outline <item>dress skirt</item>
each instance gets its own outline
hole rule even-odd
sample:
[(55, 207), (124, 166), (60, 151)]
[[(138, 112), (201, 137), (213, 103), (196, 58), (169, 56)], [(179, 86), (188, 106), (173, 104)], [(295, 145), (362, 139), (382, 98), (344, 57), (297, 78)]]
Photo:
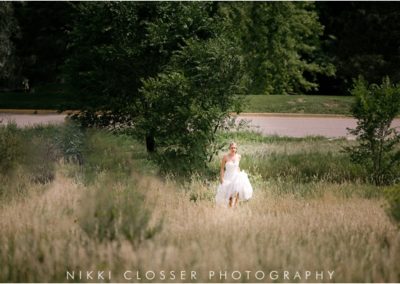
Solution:
[(215, 199), (218, 205), (223, 205), (227, 206), (229, 203), (229, 198), (234, 197), (237, 192), (239, 193), (239, 201), (243, 201), (247, 200), (251, 198), (253, 193), (253, 189), (248, 178), (248, 174), (242, 171), (236, 173), (229, 179), (224, 178), (223, 183), (218, 185), (217, 192)]

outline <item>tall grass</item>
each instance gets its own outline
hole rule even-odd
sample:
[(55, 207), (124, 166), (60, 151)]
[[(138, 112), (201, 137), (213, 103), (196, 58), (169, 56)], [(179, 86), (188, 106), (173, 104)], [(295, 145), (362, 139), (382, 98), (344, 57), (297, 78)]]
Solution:
[[(145, 197), (144, 206), (153, 208), (150, 224), (154, 225), (164, 218), (163, 229), (151, 238), (144, 238), (139, 245), (134, 245), (119, 232), (116, 239), (105, 239), (101, 241), (96, 235), (88, 234), (80, 223), (80, 217), (93, 202), (85, 196), (85, 188), (60, 174), (44, 194), (33, 194), (29, 201), (12, 203), (1, 209), (0, 261), (1, 267), (0, 281), (25, 282), (66, 282), (66, 270), (112, 270), (112, 282), (126, 282), (122, 275), (126, 271), (193, 270), (197, 272), (197, 282), (236, 282), (229, 275), (227, 279), (208, 278), (208, 271), (261, 270), (268, 272), (274, 270), (282, 271), (335, 270), (333, 282), (399, 282), (400, 233), (387, 217), (379, 200), (353, 197), (344, 199), (328, 193), (335, 189), (328, 184), (321, 185), (325, 194), (318, 198), (303, 200), (289, 194), (282, 196), (273, 195), (270, 186), (256, 188), (254, 200), (241, 204), (235, 211), (215, 207), (213, 201), (206, 198), (193, 201), (190, 193), (177, 189), (173, 182), (166, 183), (154, 177), (143, 177), (138, 180), (137, 188)], [(213, 191), (213, 187), (206, 187), (193, 181), (192, 185), (199, 192)], [(257, 282), (252, 273), (249, 279), (241, 279), (245, 282)], [(108, 203), (114, 203), (114, 198), (109, 198)], [(287, 282), (281, 276), (278, 282)], [(321, 282), (331, 281), (326, 278)]]
[[(361, 192), (375, 192), (376, 187), (348, 177), (339, 167), (346, 167), (346, 162), (334, 164), (341, 159), (338, 144), (348, 142), (319, 139), (311, 141), (285, 139), (260, 142), (256, 151), (243, 152), (242, 169), (249, 171), (254, 191), (254, 199), (240, 203), (238, 208), (231, 210), (215, 206), (214, 198), (218, 182), (217, 178), (195, 175), (183, 182), (177, 183), (173, 176), (161, 178), (157, 174), (157, 166), (148, 160), (144, 146), (127, 136), (114, 136), (101, 132), (85, 132), (81, 148), (82, 160), (70, 163), (65, 158), (54, 164), (54, 177), (51, 183), (42, 184), (28, 181), (24, 199), (0, 200), (0, 282), (67, 282), (66, 271), (112, 271), (111, 282), (258, 282), (253, 272), (277, 270), (280, 275), (276, 282), (400, 282), (400, 230), (385, 213), (384, 201), (379, 194), (367, 199)], [(154, 280), (148, 280), (141, 274), (141, 280), (123, 278), (126, 270), (155, 271), (157, 276)], [(158, 273), (162, 270), (187, 271), (187, 279), (161, 280)], [(304, 279), (305, 270), (325, 272), (325, 279)], [(227, 278), (209, 278), (209, 271), (227, 270)], [(285, 280), (282, 273), (286, 270), (293, 275), (298, 270), (303, 278)], [(230, 273), (236, 270), (243, 271), (241, 280), (233, 280)], [(340, 172), (334, 180), (326, 175), (329, 168)], [(316, 168), (318, 159), (326, 159), (326, 155), (332, 155), (322, 164), (323, 171)], [(306, 166), (299, 162), (308, 155), (315, 155)], [(240, 149), (256, 144), (239, 140)], [(194, 281), (188, 277), (191, 270), (196, 271), (197, 277)], [(332, 281), (327, 277), (326, 270), (335, 271)], [(218, 173), (218, 159), (211, 165)], [(245, 270), (251, 270), (249, 279), (245, 278)], [(307, 179), (317, 173), (317, 179)], [(273, 282), (269, 277), (261, 282)], [(75, 280), (81, 282), (102, 280)], [(305, 148), (316, 151), (303, 152)], [(308, 166), (309, 172), (301, 173)]]
[(3, 182), (0, 185), (0, 198), (11, 199), (9, 198), (23, 197), (24, 193), (29, 187), (31, 182), (44, 185), (53, 181), (55, 176), (55, 166), (61, 160), (68, 162), (82, 162), (82, 147), (84, 139), (83, 130), (78, 127), (73, 123), (69, 123), (63, 126), (44, 126), (40, 125), (23, 129), (18, 129), (15, 123), (11, 123), (0, 126), (0, 177)]
[(364, 179), (366, 174), (361, 166), (357, 166), (351, 163), (348, 157), (344, 155), (331, 152), (325, 153), (318, 152), (315, 149), (315, 152), (309, 152), (297, 153), (289, 155), (285, 154), (280, 154), (275, 152), (269, 153), (261, 153), (257, 156), (251, 155), (243, 155), (242, 162), (242, 166), (250, 171), (250, 173), (259, 174), (266, 180), (271, 179), (279, 179), (299, 183), (303, 183), (322, 180), (330, 182), (350, 182)]

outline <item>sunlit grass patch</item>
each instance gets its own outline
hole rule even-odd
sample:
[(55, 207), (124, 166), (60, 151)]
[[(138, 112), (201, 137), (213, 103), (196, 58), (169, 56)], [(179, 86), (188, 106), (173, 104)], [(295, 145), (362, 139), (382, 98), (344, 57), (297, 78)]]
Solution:
[[(386, 203), (378, 188), (363, 181), (360, 169), (353, 169), (340, 151), (342, 145), (349, 142), (341, 140), (313, 139), (262, 138), (255, 135), (249, 140), (244, 133), (239, 143), (242, 156), (241, 169), (247, 171), (254, 190), (253, 198), (233, 210), (216, 207), (214, 198), (218, 184), (219, 156), (211, 163), (210, 172), (193, 174), (190, 178), (179, 180), (174, 175), (160, 176), (156, 165), (148, 158), (144, 145), (127, 135), (117, 136), (94, 130), (83, 133), (83, 140), (78, 149), (82, 160), (64, 159), (54, 163), (54, 178), (45, 184), (37, 183), (28, 178), (24, 181), (25, 190), (19, 194), (26, 198), (0, 199), (0, 216), (0, 282), (66, 282), (66, 271), (112, 270), (112, 282), (127, 282), (123, 276), (125, 271), (195, 270), (198, 282), (220, 282), (207, 276), (210, 270), (277, 271), (334, 270), (334, 282), (399, 282), (400, 232), (397, 226), (385, 212)], [(22, 184), (22, 166), (18, 164), (8, 183)], [(240, 282), (256, 282), (253, 272), (249, 279), (241, 278)], [(235, 282), (229, 277), (224, 282)], [(163, 281), (156, 277), (153, 282)], [(281, 278), (277, 282), (288, 282)], [(48, 137), (57, 136), (55, 132)]]

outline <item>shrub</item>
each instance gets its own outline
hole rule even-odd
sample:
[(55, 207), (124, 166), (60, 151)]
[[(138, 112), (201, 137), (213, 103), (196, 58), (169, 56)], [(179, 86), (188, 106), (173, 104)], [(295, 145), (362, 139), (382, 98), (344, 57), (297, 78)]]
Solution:
[(82, 129), (78, 125), (78, 124), (72, 121), (67, 121), (65, 125), (60, 129), (60, 133), (56, 137), (57, 148), (61, 151), (61, 154), (64, 159), (69, 162), (76, 162), (82, 165), (83, 161), (82, 152), (83, 150), (85, 135)]
[(400, 185), (396, 185), (385, 189), (384, 192), (385, 196), (387, 200), (388, 204), (387, 212), (395, 221), (400, 222)]
[(355, 102), (351, 109), (353, 116), (358, 120), (356, 129), (349, 129), (350, 133), (357, 136), (358, 145), (351, 147), (346, 147), (345, 150), (350, 153), (351, 160), (356, 163), (363, 165), (367, 170), (370, 176), (371, 181), (377, 185), (389, 184), (395, 181), (399, 176), (400, 150), (396, 149), (400, 141), (400, 134), (391, 125), (392, 121), (400, 113), (400, 86), (392, 84), (387, 76), (384, 78), (381, 85), (373, 84), (369, 85), (365, 80), (360, 78), (354, 82), (354, 86), (351, 92), (356, 98)]
[(123, 136), (119, 136), (119, 137), (105, 131), (91, 129), (87, 132), (83, 151), (84, 165), (85, 181), (88, 183), (94, 181), (98, 173), (103, 171), (114, 174), (115, 179), (124, 179), (129, 175), (133, 168), (133, 153), (131, 147), (133, 141)]
[(83, 229), (88, 235), (101, 241), (126, 239), (136, 245), (144, 239), (153, 237), (162, 228), (162, 222), (149, 228), (150, 212), (144, 205), (144, 196), (137, 189), (136, 182), (133, 178), (133, 172), (148, 168), (147, 159), (147, 154), (144, 147), (140, 148), (131, 137), (124, 135), (117, 136), (107, 132), (92, 129), (87, 132), (83, 153), (84, 162), (83, 166), (85, 182), (89, 187), (82, 200), (86, 201), (82, 208), (79, 223)]
[(0, 126), (0, 174), (4, 174), (9, 173), (20, 160), (23, 155), (23, 148), (22, 139), (20, 134), (20, 130), (17, 127), (15, 123), (9, 123), (4, 126)]
[(149, 227), (150, 211), (144, 207), (144, 197), (136, 190), (136, 186), (133, 180), (122, 184), (115, 183), (113, 176), (108, 182), (106, 173), (105, 177), (98, 176), (98, 183), (85, 194), (83, 199), (85, 203), (82, 209), (79, 223), (83, 230), (91, 237), (97, 238), (100, 241), (105, 241), (126, 239), (136, 245), (146, 238), (152, 237), (157, 231), (161, 229), (161, 223), (151, 228)]
[(30, 180), (36, 183), (42, 183), (42, 184), (50, 182), (55, 178), (55, 163), (63, 156), (57, 144), (57, 138), (60, 134), (60, 126), (49, 125), (45, 126), (39, 125), (34, 127), (25, 129), (21, 131), (21, 136), (23, 143), (23, 158), (21, 161), (22, 166), (26, 172), (26, 175), (29, 176)]

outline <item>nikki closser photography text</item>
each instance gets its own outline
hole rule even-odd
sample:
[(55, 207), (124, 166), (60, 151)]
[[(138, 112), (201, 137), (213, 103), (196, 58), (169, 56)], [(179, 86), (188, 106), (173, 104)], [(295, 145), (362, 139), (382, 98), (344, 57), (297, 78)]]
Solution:
[(0, 283), (344, 283), (400, 283), (400, 2), (379, 1), (6, 1), (0, 1)]

